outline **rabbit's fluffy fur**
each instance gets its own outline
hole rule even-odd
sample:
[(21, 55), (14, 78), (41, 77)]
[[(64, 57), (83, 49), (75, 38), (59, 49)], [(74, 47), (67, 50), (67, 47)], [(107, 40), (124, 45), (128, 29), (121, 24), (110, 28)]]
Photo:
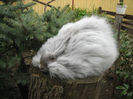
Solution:
[[(85, 17), (78, 21), (74, 23), (69, 23), (63, 26), (59, 31), (57, 35), (47, 40), (42, 46), (35, 56), (33, 57), (32, 62), (35, 67), (40, 67), (40, 59), (46, 63), (47, 63), (47, 67), (51, 76), (53, 77), (57, 77), (57, 76), (62, 79), (69, 79), (84, 78), (90, 76), (98, 76), (102, 74), (106, 70), (110, 67), (117, 58), (119, 53), (118, 54), (117, 45), (115, 40), (113, 37), (113, 33), (111, 27), (105, 18), (101, 18), (96, 16), (93, 16), (89, 17)], [(51, 60), (50, 56), (54, 58), (54, 60)]]

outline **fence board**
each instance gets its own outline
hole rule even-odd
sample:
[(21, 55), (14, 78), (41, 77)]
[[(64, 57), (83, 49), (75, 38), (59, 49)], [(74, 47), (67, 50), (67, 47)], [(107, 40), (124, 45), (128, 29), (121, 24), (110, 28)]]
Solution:
[[(110, 11), (115, 12), (116, 10), (116, 4), (120, 1), (118, 0), (74, 0), (74, 8), (80, 8), (84, 9), (91, 10), (98, 8), (100, 6), (104, 9), (108, 11)], [(72, 0), (56, 0), (52, 3), (50, 4), (53, 6), (58, 7), (58, 6), (62, 7), (69, 4), (71, 7), (72, 5)], [(133, 5), (133, 0), (124, 0), (124, 2), (128, 7), (126, 13), (126, 14), (133, 15), (133, 8), (132, 3)], [(36, 10), (35, 11), (39, 12), (39, 14), (43, 13), (44, 11), (44, 6), (39, 4), (35, 5), (38, 7), (32, 7)], [(46, 3), (51, 0), (37, 0), (45, 3)], [(31, 2), (33, 0), (24, 0), (25, 3)]]

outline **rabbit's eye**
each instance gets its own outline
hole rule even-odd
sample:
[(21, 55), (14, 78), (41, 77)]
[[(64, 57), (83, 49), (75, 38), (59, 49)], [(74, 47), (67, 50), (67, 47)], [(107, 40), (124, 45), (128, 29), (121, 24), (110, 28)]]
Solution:
[(50, 57), (49, 59), (53, 61), (55, 60), (55, 57)]
[(55, 58), (53, 57), (51, 57), (51, 60), (55, 60)]

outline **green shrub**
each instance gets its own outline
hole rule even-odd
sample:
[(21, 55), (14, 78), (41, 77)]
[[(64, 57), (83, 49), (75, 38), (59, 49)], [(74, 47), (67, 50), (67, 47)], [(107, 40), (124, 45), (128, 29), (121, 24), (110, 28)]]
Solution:
[(133, 36), (132, 36), (128, 34), (127, 33), (126, 31), (122, 31), (120, 37), (120, 66), (118, 67), (117, 68), (116, 74), (118, 75), (118, 80), (120, 83), (120, 85), (116, 87), (119, 91), (120, 89), (120, 96), (124, 96), (130, 98), (132, 98), (133, 96)]
[[(85, 9), (77, 8), (76, 8), (72, 11), (74, 11), (74, 21), (78, 20), (85, 16), (90, 16), (94, 15), (102, 17), (106, 17), (111, 24), (115, 23), (114, 22), (114, 20), (109, 16), (105, 13), (100, 14), (98, 13), (98, 9), (94, 9), (90, 11)], [(70, 8), (70, 10), (71, 10), (71, 9)]]
[(98, 13), (98, 9), (94, 9), (91, 11), (87, 11), (89, 10), (78, 8), (76, 8), (73, 10), (74, 12), (75, 19), (79, 19), (83, 17), (84, 16), (98, 15), (100, 15)]

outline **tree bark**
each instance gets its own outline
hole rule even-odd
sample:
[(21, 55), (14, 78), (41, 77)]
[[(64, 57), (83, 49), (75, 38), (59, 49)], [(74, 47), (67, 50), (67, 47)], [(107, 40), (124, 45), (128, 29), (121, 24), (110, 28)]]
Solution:
[[(76, 80), (65, 80), (50, 78), (50, 77), (43, 74), (43, 73), (36, 69), (32, 67), (30, 71), (31, 71), (30, 84), (29, 90), (29, 94), (28, 98), (31, 99), (102, 99), (100, 98), (99, 98), (101, 90), (102, 85), (103, 87), (103, 82), (102, 80), (103, 76), (97, 77), (92, 77), (84, 79)], [(109, 97), (108, 99), (110, 99)]]

